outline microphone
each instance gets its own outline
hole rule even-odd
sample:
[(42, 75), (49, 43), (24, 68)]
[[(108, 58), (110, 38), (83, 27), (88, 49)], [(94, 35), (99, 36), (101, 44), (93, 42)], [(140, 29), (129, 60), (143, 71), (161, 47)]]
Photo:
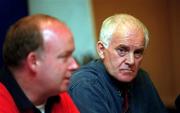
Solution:
[(178, 113), (180, 113), (180, 94), (179, 94), (176, 99), (175, 101), (175, 105), (177, 112)]

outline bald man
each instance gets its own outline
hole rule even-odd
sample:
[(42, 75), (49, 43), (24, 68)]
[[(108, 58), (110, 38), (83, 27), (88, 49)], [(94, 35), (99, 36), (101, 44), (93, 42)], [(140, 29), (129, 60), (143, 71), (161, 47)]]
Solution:
[(78, 66), (72, 55), (75, 48), (72, 33), (64, 23), (53, 17), (47, 15), (41, 14), (35, 14), (37, 15), (28, 16), (21, 19), (11, 26), (6, 36), (5, 41), (3, 47), (3, 53), (4, 67), (0, 73), (0, 113), (79, 113), (79, 112), (69, 96), (66, 91), (68, 87), (72, 71), (76, 70)]

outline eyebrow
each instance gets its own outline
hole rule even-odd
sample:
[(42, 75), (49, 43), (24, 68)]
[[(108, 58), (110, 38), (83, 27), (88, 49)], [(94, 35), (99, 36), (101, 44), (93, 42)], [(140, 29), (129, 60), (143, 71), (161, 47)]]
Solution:
[[(124, 44), (120, 44), (117, 48), (116, 46), (116, 49), (121, 48), (128, 48), (129, 50), (130, 46)], [(135, 46), (133, 46), (137, 49), (144, 49), (146, 47), (144, 46), (137, 46), (139, 47)]]

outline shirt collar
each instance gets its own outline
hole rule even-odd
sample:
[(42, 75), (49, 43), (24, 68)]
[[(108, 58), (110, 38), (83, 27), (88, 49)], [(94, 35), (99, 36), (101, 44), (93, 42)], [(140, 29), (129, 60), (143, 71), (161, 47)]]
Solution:
[[(14, 78), (11, 72), (5, 67), (1, 70), (0, 75), (0, 82), (2, 82), (5, 86), (12, 96), (17, 106), (20, 111), (25, 111), (29, 109), (33, 109), (32, 110), (36, 109), (35, 107), (31, 102), (25, 95), (23, 91), (22, 91), (20, 87)], [(51, 108), (51, 107), (54, 103), (59, 102), (60, 99), (59, 96), (52, 96), (54, 97), (50, 97), (47, 101), (46, 108), (49, 112)], [(34, 110), (36, 111), (38, 110)]]

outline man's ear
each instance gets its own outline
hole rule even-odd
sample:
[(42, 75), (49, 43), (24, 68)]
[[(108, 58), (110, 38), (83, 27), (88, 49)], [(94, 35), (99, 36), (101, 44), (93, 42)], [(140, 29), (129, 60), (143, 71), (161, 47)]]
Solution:
[(29, 68), (30, 68), (31, 71), (36, 72), (37, 71), (38, 61), (38, 57), (36, 52), (30, 52), (28, 55), (26, 60)]
[(101, 59), (104, 59), (104, 52), (105, 48), (102, 41), (98, 41), (96, 47), (98, 53)]

